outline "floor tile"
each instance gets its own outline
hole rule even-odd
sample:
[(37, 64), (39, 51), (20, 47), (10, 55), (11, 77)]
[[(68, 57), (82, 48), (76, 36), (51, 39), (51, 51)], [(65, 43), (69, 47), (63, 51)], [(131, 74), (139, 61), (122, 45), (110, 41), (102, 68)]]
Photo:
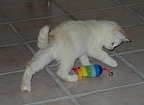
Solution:
[(66, 96), (65, 94), (58, 86), (54, 81), (47, 73), (46, 71), (42, 71), (33, 76), (32, 83), (32, 90), (29, 92), (25, 91), (21, 91), (20, 88), (22, 77), (23, 73), (18, 73), (7, 75), (0, 76), (0, 82), (1, 86), (0, 91), (0, 103), (3, 105), (21, 105), (29, 103), (37, 102), (39, 101), (51, 99), (59, 97)]
[(140, 71), (143, 73), (144, 76), (144, 68), (143, 70), (144, 66), (143, 68), (144, 56), (144, 52), (136, 52), (138, 53), (134, 53), (122, 55), (125, 59), (129, 62)]
[[(98, 64), (102, 66), (103, 68), (107, 68), (111, 70), (114, 74), (112, 77), (109, 76), (107, 71), (104, 71), (101, 76), (93, 78), (85, 78), (85, 77), (80, 80), (76, 81), (78, 82), (71, 83), (64, 81), (60, 79), (61, 81), (72, 94), (77, 94), (93, 91), (109, 88), (113, 87), (118, 86), (129, 84), (137, 82), (139, 82), (143, 81), (141, 77), (140, 77), (128, 67), (122, 62), (115, 57), (113, 57), (118, 63), (119, 64), (118, 67), (114, 68), (104, 64), (96, 60), (91, 60), (90, 62), (93, 64)], [(56, 73), (57, 69), (57, 67), (51, 67), (50, 69), (55, 73)], [(75, 67), (80, 66), (79, 62), (78, 64), (75, 64)], [(73, 69), (70, 73), (70, 74), (74, 74), (74, 73)]]
[(61, 23), (68, 20), (72, 20), (67, 16), (61, 16), (57, 17), (49, 18), (44, 19), (36, 20), (27, 21), (15, 23), (13, 23), (16, 28), (25, 39), (26, 41), (37, 40), (38, 35), (39, 31), (43, 26), (48, 25), (50, 26), (50, 30), (51, 30)]
[(4, 18), (0, 15), (0, 23), (2, 23), (6, 22)]
[(78, 103), (79, 101), (80, 105), (95, 105), (93, 104), (100, 105), (143, 105), (144, 101), (142, 97), (144, 97), (144, 90), (143, 92), (144, 85), (140, 85), (142, 86), (138, 86), (126, 88), (112, 91), (96, 94), (86, 96), (79, 98), (78, 99)]
[(101, 10), (89, 12), (78, 14), (73, 14), (72, 16), (78, 20), (87, 20), (91, 19), (98, 20), (106, 20), (115, 21), (119, 24), (123, 26), (137, 24), (144, 22), (143, 20), (138, 17), (127, 10), (122, 8), (123, 7), (118, 7), (120, 8), (114, 8), (103, 10)]
[(143, 0), (117, 0), (124, 4), (132, 4), (139, 3), (143, 3)]
[(31, 60), (32, 56), (32, 55), (27, 48), (23, 45), (17, 45), (19, 46), (15, 46), (0, 48), (0, 73), (3, 73), (15, 71), (25, 69), (26, 64), (27, 66), (27, 62), (29, 62)]
[(143, 28), (144, 30), (144, 25), (141, 25), (137, 26), (124, 28), (124, 30), (131, 40), (131, 42), (125, 43), (124, 43), (115, 49), (115, 51), (119, 53), (120, 52), (124, 52), (131, 51), (135, 50), (144, 49), (144, 45), (141, 43), (144, 43), (144, 39), (143, 41), (144, 37), (144, 34), (143, 36), (144, 31)]
[[(18, 4), (19, 3), (28, 2), (30, 0), (0, 0), (0, 4), (1, 6), (6, 5)], [(31, 0), (31, 1), (32, 1), (33, 0)]]
[(85, 11), (93, 10), (103, 8), (107, 8), (115, 6), (116, 6), (120, 5), (112, 0), (78, 0), (80, 1), (74, 0), (55, 0), (55, 1), (62, 9), (63, 10), (67, 12), (68, 13), (80, 12)]
[(23, 43), (21, 41), (14, 32), (9, 26), (10, 25), (4, 24), (0, 24), (0, 37), (1, 41), (0, 42), (0, 46), (11, 45), (9, 44), (14, 44)]
[(59, 8), (52, 3), (50, 8), (49, 6), (48, 8), (47, 1), (36, 1), (34, 2), (28, 2), (17, 4), (2, 6), (1, 5), (0, 9), (10, 21), (15, 21), (27, 19), (42, 17), (49, 16), (59, 15), (64, 14)]
[(140, 5), (129, 6), (129, 8), (130, 8), (137, 13), (143, 16), (144, 18), (144, 4), (140, 4)]

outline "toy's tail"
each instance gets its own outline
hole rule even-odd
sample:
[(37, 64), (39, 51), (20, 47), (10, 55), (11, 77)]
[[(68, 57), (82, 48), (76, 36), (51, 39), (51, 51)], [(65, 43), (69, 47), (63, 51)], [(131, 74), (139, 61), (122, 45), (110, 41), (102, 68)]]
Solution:
[(47, 48), (48, 46), (48, 36), (49, 30), (49, 26), (45, 26), (42, 28), (41, 29), (39, 32), (38, 41), (37, 46), (41, 49)]
[(113, 76), (113, 71), (112, 73), (109, 69), (105, 68), (102, 68), (102, 70), (106, 70), (109, 74), (109, 76)]

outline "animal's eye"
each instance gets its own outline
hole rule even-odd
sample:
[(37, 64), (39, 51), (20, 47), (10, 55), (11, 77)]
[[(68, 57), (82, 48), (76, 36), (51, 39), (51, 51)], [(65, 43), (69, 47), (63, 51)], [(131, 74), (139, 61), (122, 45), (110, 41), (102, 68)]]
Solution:
[(112, 46), (114, 46), (114, 42), (113, 41)]

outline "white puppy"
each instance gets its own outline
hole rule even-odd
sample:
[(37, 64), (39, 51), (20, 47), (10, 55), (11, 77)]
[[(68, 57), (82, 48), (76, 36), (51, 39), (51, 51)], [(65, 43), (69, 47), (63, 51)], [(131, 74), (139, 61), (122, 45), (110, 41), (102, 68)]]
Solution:
[(53, 30), (49, 33), (49, 27), (47, 26), (44, 27), (40, 30), (38, 40), (38, 46), (40, 49), (26, 68), (26, 70), (24, 74), (22, 83), (21, 88), (21, 90), (26, 90), (30, 91), (31, 89), (31, 85), (30, 87), (32, 75), (42, 69), (53, 60), (55, 59), (60, 62), (60, 66), (58, 71), (57, 74), (60, 78), (66, 81), (73, 82), (78, 80), (78, 76), (76, 75), (69, 75), (70, 70), (73, 66), (76, 59), (79, 58), (82, 65), (90, 65), (89, 61), (88, 56), (92, 57), (104, 63), (113, 67), (115, 67), (118, 65), (116, 61), (112, 58), (104, 51), (103, 52), (102, 47), (104, 47), (111, 50), (122, 42), (126, 42), (131, 40), (125, 35), (125, 34), (121, 27), (116, 22), (108, 21), (101, 21), (89, 20), (85, 21), (68, 21), (63, 23), (58, 26)]

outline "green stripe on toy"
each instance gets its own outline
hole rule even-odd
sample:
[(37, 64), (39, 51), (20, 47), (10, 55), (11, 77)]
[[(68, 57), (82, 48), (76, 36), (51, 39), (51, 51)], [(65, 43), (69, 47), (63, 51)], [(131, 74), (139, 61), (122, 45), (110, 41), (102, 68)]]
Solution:
[(92, 71), (90, 67), (90, 65), (86, 66), (85, 66), (87, 74), (87, 77), (92, 77)]

